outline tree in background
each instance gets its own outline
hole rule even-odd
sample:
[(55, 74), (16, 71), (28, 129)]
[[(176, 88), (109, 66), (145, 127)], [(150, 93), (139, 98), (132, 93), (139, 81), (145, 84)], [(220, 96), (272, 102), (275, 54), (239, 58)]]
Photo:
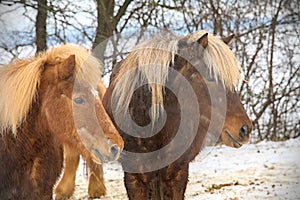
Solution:
[(65, 0), (61, 1), (55, 0), (28, 1), (22, 0), (7, 1), (1, 0), (0, 5), (0, 24), (2, 28), (0, 32), (0, 60), (2, 65), (15, 57), (25, 57), (52, 45), (71, 42), (86, 46), (88, 48), (95, 48), (98, 44), (102, 45), (99, 53), (106, 66), (105, 73), (109, 73), (115, 61), (124, 58), (128, 50), (122, 39), (126, 35), (128, 40), (136, 44), (140, 41), (157, 34), (163, 29), (167, 29), (181, 35), (191, 33), (203, 29), (220, 36), (226, 36), (232, 33), (236, 33), (236, 40), (232, 45), (232, 49), (238, 56), (245, 75), (245, 80), (238, 89), (245, 105), (251, 116), (254, 127), (252, 138), (252, 142), (264, 140), (278, 140), (296, 137), (300, 136), (300, 65), (300, 41), (299, 36), (300, 6), (296, 0), (271, 0), (267, 1), (249, 0), (244, 1), (232, 0), (149, 0), (142, 1), (122, 0), (94, 0), (78, 1)]
[(46, 26), (47, 12), (47, 0), (39, 0), (37, 6), (36, 25), (35, 24), (36, 34), (36, 38), (35, 45), (36, 43), (37, 52), (41, 51), (46, 50), (47, 46), (46, 42), (47, 38)]

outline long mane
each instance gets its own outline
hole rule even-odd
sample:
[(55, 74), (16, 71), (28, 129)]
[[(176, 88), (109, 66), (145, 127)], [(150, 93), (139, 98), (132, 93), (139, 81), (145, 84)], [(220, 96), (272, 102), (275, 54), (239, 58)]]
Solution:
[(25, 119), (32, 105), (35, 101), (37, 96), (37, 89), (38, 89), (44, 67), (48, 64), (58, 64), (71, 55), (75, 55), (77, 76), (76, 79), (80, 82), (85, 82), (94, 86), (95, 88), (101, 76), (100, 63), (96, 57), (91, 56), (87, 50), (81, 47), (74, 45), (68, 44), (55, 47), (46, 52), (43, 52), (34, 57), (26, 59), (18, 59), (13, 61), (7, 65), (0, 67), (0, 95), (1, 93), (0, 102), (0, 134), (5, 130), (11, 130), (15, 136), (17, 129)]
[(117, 111), (123, 110), (125, 114), (127, 112), (133, 93), (138, 86), (142, 86), (142, 84), (148, 84), (152, 95), (152, 105), (159, 105), (152, 107), (151, 114), (154, 119), (163, 104), (163, 87), (167, 79), (170, 64), (174, 61), (177, 49), (178, 38), (174, 35), (169, 33), (167, 34), (161, 35), (152, 38), (140, 44), (133, 49), (122, 63), (120, 71), (115, 78), (116, 85), (114, 89), (114, 94), (113, 98), (117, 99), (116, 106)]
[[(169, 67), (174, 61), (175, 56), (178, 51), (178, 41), (184, 37), (178, 36), (169, 33), (166, 35), (161, 35), (150, 39), (142, 43), (132, 50), (122, 64), (119, 72), (114, 79), (115, 83), (114, 94), (113, 98), (116, 100), (116, 104), (115, 111), (121, 111), (126, 113), (128, 110), (132, 95), (139, 85), (147, 83), (152, 94), (152, 105), (160, 105), (158, 106), (152, 106), (151, 115), (153, 120), (163, 105), (163, 87), (166, 83), (169, 71)], [(223, 41), (208, 33), (208, 45), (204, 52), (203, 58), (206, 65), (215, 76), (216, 80), (220, 80), (227, 89), (232, 90), (238, 85), (241, 75), (241, 69), (236, 58), (228, 46)], [(195, 41), (205, 34), (207, 32), (202, 30), (191, 35), (186, 35)]]
[[(211, 34), (208, 34), (208, 45), (204, 52), (203, 60), (206, 65), (214, 75), (216, 80), (220, 80), (227, 89), (232, 90), (237, 87), (241, 78), (241, 74), (242, 70), (236, 57), (230, 49), (228, 45), (226, 44), (220, 39)], [(207, 31), (201, 30), (190, 36), (194, 41), (201, 38)]]

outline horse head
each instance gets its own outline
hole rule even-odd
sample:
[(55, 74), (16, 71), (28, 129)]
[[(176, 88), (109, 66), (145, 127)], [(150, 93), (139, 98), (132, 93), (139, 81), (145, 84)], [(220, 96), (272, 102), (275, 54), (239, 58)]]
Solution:
[(46, 63), (43, 71), (39, 89), (39, 99), (41, 106), (41, 112), (43, 116), (42, 120), (46, 122), (48, 129), (64, 142), (74, 147), (87, 159), (91, 158), (96, 163), (101, 163), (115, 160), (118, 158), (123, 147), (123, 141), (106, 113), (95, 87), (84, 80), (80, 80), (75, 77), (80, 73), (76, 68), (76, 62), (75, 55), (70, 55), (68, 58), (57, 64)]
[(197, 34), (191, 35), (184, 37), (178, 41), (178, 55), (174, 64), (178, 71), (182, 73), (184, 76), (189, 77), (194, 89), (198, 96), (200, 113), (200, 124), (205, 124), (206, 127), (210, 126), (209, 131), (216, 132), (212, 134), (217, 134), (221, 132), (222, 141), (228, 146), (239, 148), (243, 144), (249, 141), (249, 135), (252, 128), (252, 124), (242, 104), (239, 96), (236, 90), (237, 85), (240, 78), (240, 71), (238, 63), (235, 57), (227, 45), (232, 41), (233, 35), (226, 38), (219, 39), (207, 33), (201, 32), (200, 36)]

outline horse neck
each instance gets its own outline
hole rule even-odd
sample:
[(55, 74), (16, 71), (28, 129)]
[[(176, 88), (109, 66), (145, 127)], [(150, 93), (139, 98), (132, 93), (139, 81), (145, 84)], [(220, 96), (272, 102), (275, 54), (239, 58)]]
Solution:
[(43, 118), (43, 114), (44, 113), (40, 112), (39, 105), (38, 103), (33, 105), (28, 114), (26, 117), (26, 120), (22, 123), (18, 129), (17, 133), (18, 137), (22, 137), (23, 136), (32, 140), (41, 140), (45, 139), (45, 140), (49, 139), (49, 136), (51, 136), (50, 132), (46, 123), (47, 120)]

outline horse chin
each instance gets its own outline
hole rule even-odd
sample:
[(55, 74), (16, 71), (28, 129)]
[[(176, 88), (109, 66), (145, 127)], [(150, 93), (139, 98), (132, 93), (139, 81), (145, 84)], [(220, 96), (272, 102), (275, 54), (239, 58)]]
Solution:
[(225, 130), (225, 134), (223, 135), (222, 139), (225, 145), (236, 148), (240, 148), (243, 144), (243, 142), (239, 141), (231, 135), (229, 131)]
[(92, 158), (95, 163), (101, 164), (110, 162), (116, 160), (108, 156), (103, 155), (97, 148), (94, 148), (92, 152)]
[(96, 164), (102, 164), (104, 163), (100, 161), (96, 156), (92, 154), (91, 157), (92, 161)]

